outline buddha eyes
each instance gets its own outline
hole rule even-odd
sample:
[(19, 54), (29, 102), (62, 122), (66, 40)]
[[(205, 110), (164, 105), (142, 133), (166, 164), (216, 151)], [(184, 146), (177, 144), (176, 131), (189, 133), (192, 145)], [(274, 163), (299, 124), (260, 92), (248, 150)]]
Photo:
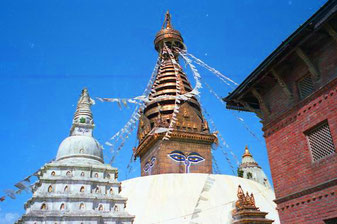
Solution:
[(205, 159), (200, 156), (194, 155), (192, 156), (188, 156), (188, 160), (191, 162), (195, 162), (193, 163), (199, 162), (204, 160)]
[(143, 171), (144, 170), (146, 172), (147, 172), (154, 166), (156, 159), (157, 158), (153, 156), (149, 161), (145, 163)]
[(150, 166), (153, 166), (156, 160), (155, 156), (154, 158), (153, 156), (150, 161)]
[(151, 165), (147, 162), (144, 167), (144, 171), (147, 172), (149, 170), (150, 166)]
[(180, 162), (181, 161), (185, 161), (186, 159), (185, 155), (178, 153), (170, 153), (169, 156), (173, 159)]
[(190, 153), (187, 157), (186, 157), (183, 152), (179, 151), (174, 151), (169, 154), (169, 155), (172, 159), (178, 162), (183, 162), (187, 160), (192, 163), (197, 163), (203, 161), (204, 159), (201, 155), (195, 152)]

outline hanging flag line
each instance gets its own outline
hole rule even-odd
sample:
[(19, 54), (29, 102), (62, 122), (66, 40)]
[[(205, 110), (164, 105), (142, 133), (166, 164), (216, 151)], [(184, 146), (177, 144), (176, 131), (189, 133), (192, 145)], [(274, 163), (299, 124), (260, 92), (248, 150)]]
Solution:
[[(200, 99), (199, 102), (201, 106), (203, 114), (205, 114), (207, 117), (213, 131), (213, 132), (217, 134), (217, 136), (220, 140), (221, 144), (218, 145), (226, 160), (230, 167), (233, 174), (236, 175), (236, 173), (231, 161), (229, 158), (228, 154), (222, 146), (223, 145), (228, 149), (233, 157), (236, 161), (237, 165), (239, 165), (239, 162), (235, 154), (232, 152), (231, 147), (230, 147), (222, 136), (218, 129), (216, 127), (215, 123), (210, 115), (207, 111), (202, 105)], [(214, 150), (216, 150), (215, 148)]]
[[(231, 110), (232, 115), (238, 120), (240, 121), (240, 122), (244, 127), (250, 134), (251, 135), (261, 143), (262, 143), (261, 139), (251, 130), (244, 120), (244, 119), (238, 116), (232, 111)], [(204, 83), (208, 89), (210, 93), (214, 95), (221, 103), (223, 105), (226, 107), (226, 104), (224, 102), (214, 90), (203, 80)]]
[(203, 210), (200, 208), (204, 207), (201, 205), (207, 202), (206, 201), (210, 200), (208, 198), (207, 192), (209, 192), (213, 185), (215, 181), (216, 180), (210, 177), (212, 176), (208, 175), (206, 179), (203, 187), (200, 194), (195, 207), (193, 211), (192, 216), (190, 222), (190, 224), (195, 224), (199, 223), (197, 220), (199, 216), (198, 213), (199, 213)]
[[(139, 120), (141, 111), (143, 110), (145, 106), (144, 101), (140, 101), (142, 102), (136, 103), (137, 105), (133, 112), (129, 121), (125, 124), (123, 128), (119, 130), (116, 134), (111, 137), (110, 140), (105, 142), (106, 145), (110, 146), (110, 150), (113, 154), (112, 159), (111, 157), (110, 164), (112, 164), (113, 163), (116, 156), (125, 144), (126, 140), (130, 137), (129, 136), (135, 128), (137, 120), (138, 121)], [(160, 62), (159, 57), (158, 57), (154, 68), (149, 81), (145, 89), (144, 90), (142, 95), (133, 99), (129, 99), (125, 102), (130, 102), (134, 103), (135, 100), (140, 99), (146, 99), (149, 94), (157, 73), (158, 69), (162, 62), (161, 60)], [(121, 143), (118, 147), (117, 150), (114, 150), (114, 145), (121, 139), (122, 139)], [(100, 98), (104, 101), (109, 101), (109, 99), (107, 98)], [(111, 100), (114, 102), (123, 102), (121, 101), (116, 100), (118, 101)], [(113, 143), (110, 142), (113, 141)]]
[[(200, 80), (201, 77), (198, 71), (192, 63), (191, 60), (187, 59), (188, 62), (193, 74), (193, 76), (196, 82), (194, 89), (190, 92), (176, 96), (168, 95), (164, 95), (156, 97), (150, 100), (146, 93), (150, 91), (150, 94), (154, 94), (155, 92), (154, 88), (148, 88), (159, 84), (154, 81), (159, 67), (162, 62), (156, 64), (156, 65), (151, 76), (151, 78), (143, 94), (143, 95), (130, 99), (124, 99), (124, 102), (130, 102), (134, 103), (134, 100), (142, 101), (137, 105), (141, 110), (137, 111), (138, 107), (136, 109), (132, 115), (130, 120), (126, 124), (124, 127), (113, 136), (105, 144), (111, 147), (111, 150), (114, 154), (110, 162), (113, 163), (115, 157), (119, 152), (125, 144), (125, 143), (132, 131), (135, 127), (136, 122), (138, 121), (140, 116), (140, 112), (145, 108), (145, 104), (151, 101), (155, 101), (166, 98), (171, 98), (179, 101), (182, 100), (186, 101), (192, 97), (201, 94), (198, 90), (202, 87)], [(117, 102), (123, 102), (122, 99), (117, 100), (113, 98), (111, 100), (108, 98), (100, 98), (104, 101)], [(117, 150), (113, 150), (115, 143), (122, 138), (122, 141)], [(175, 106), (176, 114), (179, 110), (179, 104), (178, 106)], [(159, 130), (162, 131), (167, 131), (170, 135), (170, 130), (172, 133), (172, 129), (168, 130)], [(167, 140), (169, 136), (165, 134), (167, 138), (164, 137), (164, 140)], [(173, 57), (172, 51), (170, 57)], [(109, 142), (114, 140), (114, 143)], [(177, 65), (177, 62), (174, 63)], [(173, 125), (170, 126), (173, 127)]]
[[(34, 176), (38, 178), (38, 177), (40, 173), (40, 169), (37, 170), (37, 171), (20, 181), (13, 185), (17, 188), (16, 190), (12, 189), (5, 189), (4, 191), (4, 195), (0, 197), (0, 202), (1, 202), (5, 201), (7, 197), (11, 198), (12, 199), (16, 199), (16, 195), (18, 195), (22, 193), (22, 191), (26, 191), (24, 192), (28, 193), (32, 192), (38, 180), (32, 183), (32, 182), (31, 178)], [(50, 163), (54, 161), (54, 159), (49, 162), (47, 163)]]
[(214, 164), (213, 169), (215, 174), (221, 174), (221, 172), (219, 168), (218, 164), (213, 154), (213, 150), (212, 152), (212, 156), (213, 164)]
[[(220, 72), (210, 66), (204, 62), (200, 59), (191, 54), (192, 53), (187, 52), (187, 50), (181, 50), (181, 53), (187, 56), (187, 55), (194, 59), (195, 62), (201, 66), (205, 68), (216, 75), (219, 78), (226, 84), (230, 86), (230, 85), (227, 81), (231, 82), (233, 84), (236, 86), (239, 84), (237, 83), (228, 77), (224, 75)], [(226, 81), (224, 79), (228, 80)]]

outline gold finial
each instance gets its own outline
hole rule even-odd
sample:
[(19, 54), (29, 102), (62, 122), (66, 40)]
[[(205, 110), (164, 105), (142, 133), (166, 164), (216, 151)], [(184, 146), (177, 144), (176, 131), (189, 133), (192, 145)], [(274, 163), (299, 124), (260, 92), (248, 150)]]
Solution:
[(248, 156), (252, 157), (251, 152), (250, 154), (247, 144), (245, 147), (245, 151), (242, 157), (244, 157)]
[[(167, 28), (165, 29), (172, 29), (171, 19), (171, 15), (170, 14), (168, 9), (165, 16), (164, 24), (163, 22), (162, 29)], [(165, 26), (166, 23), (166, 27)]]

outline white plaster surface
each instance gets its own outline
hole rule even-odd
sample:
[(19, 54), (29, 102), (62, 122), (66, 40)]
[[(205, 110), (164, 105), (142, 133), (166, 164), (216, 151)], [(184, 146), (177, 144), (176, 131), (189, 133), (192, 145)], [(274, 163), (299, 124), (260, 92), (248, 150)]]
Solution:
[[(275, 220), (274, 224), (280, 223), (276, 209), (276, 205), (273, 201), (275, 196), (273, 191), (254, 181), (229, 175), (197, 174), (165, 174), (140, 177), (128, 180), (122, 182), (122, 190), (121, 195), (128, 198), (126, 211), (136, 216), (134, 224), (156, 224), (154, 223), (171, 224), (198, 223), (203, 224), (226, 224), (232, 222), (231, 213), (234, 207), (234, 204), (237, 199), (237, 193), (238, 185), (242, 186), (243, 190), (254, 194), (257, 207), (259, 207), (261, 211), (268, 212), (267, 218)], [(208, 191), (203, 191), (205, 183), (213, 179), (213, 184), (209, 184)]]

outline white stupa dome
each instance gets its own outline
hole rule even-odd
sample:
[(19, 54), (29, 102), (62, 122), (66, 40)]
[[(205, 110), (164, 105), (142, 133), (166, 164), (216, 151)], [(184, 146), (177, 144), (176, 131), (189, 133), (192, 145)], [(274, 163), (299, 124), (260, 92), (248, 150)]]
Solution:
[(68, 159), (76, 160), (81, 159), (79, 160), (87, 159), (94, 160), (98, 162), (103, 163), (103, 153), (100, 145), (97, 140), (90, 136), (70, 136), (65, 139), (62, 142), (59, 147), (56, 159), (58, 161)]
[(238, 185), (241, 185), (243, 190), (254, 194), (256, 205), (262, 212), (268, 212), (266, 218), (274, 220), (274, 224), (280, 224), (278, 213), (277, 214), (276, 205), (273, 201), (275, 198), (274, 192), (270, 189), (257, 182), (238, 177), (226, 175), (202, 174), (191, 173), (189, 174), (165, 174), (140, 177), (128, 180), (122, 182), (122, 195), (128, 198), (127, 211), (136, 216), (134, 224), (152, 224), (156, 223), (167, 224), (186, 224), (191, 223), (214, 224), (223, 224), (232, 223), (232, 212), (237, 196)]

